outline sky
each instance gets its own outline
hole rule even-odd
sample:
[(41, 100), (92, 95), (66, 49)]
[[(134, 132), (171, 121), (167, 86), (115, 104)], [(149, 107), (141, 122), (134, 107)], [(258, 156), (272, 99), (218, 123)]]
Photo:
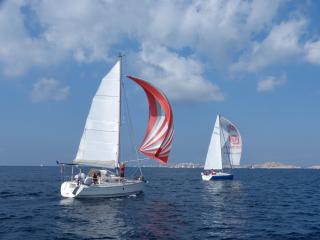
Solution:
[[(170, 163), (187, 162), (204, 163), (216, 115), (220, 113), (238, 126), (243, 139), (242, 165), (272, 161), (306, 166), (320, 164), (320, 106), (320, 1), (276, 0), (257, 0), (167, 1), (57, 0), (47, 1), (1, 0), (0, 7), (0, 165), (54, 165), (56, 160), (70, 163), (75, 157), (92, 98), (102, 78), (117, 60), (118, 53), (124, 54), (123, 74), (136, 76), (151, 82), (167, 95), (173, 107), (175, 132)], [(127, 97), (134, 128), (136, 145), (141, 142), (146, 129), (148, 110), (146, 98), (142, 90), (124, 78)], [(124, 139), (123, 158), (129, 158), (131, 149)], [(124, 117), (123, 127), (128, 121)]]

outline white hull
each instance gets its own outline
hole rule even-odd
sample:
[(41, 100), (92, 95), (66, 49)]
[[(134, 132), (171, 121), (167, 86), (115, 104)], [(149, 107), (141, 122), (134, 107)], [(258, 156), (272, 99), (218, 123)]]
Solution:
[(201, 173), (202, 177), (203, 182), (204, 181), (219, 180), (231, 180), (233, 179), (233, 175), (228, 173), (220, 172), (218, 172), (214, 174), (211, 173), (206, 175), (203, 173)]
[(140, 180), (124, 180), (122, 181), (105, 182), (100, 184), (93, 184), (89, 186), (82, 184), (78, 185), (76, 181), (67, 181), (61, 184), (61, 196), (68, 198), (94, 198), (101, 197), (106, 198), (126, 196), (139, 193), (143, 191), (144, 182)]
[(210, 181), (212, 177), (212, 174), (204, 175), (206, 174), (201, 173), (202, 177), (202, 180), (205, 181)]

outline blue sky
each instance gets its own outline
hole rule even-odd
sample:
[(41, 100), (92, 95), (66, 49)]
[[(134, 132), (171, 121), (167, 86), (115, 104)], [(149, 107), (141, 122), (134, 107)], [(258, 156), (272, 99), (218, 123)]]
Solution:
[[(91, 101), (101, 79), (109, 70), (120, 52), (125, 53), (124, 73), (137, 76), (152, 82), (166, 93), (172, 104), (174, 113), (175, 135), (170, 162), (204, 162), (216, 114), (220, 113), (235, 123), (241, 132), (244, 144), (242, 163), (246, 164), (273, 161), (303, 165), (320, 164), (319, 144), (320, 100), (320, 1), (243, 1), (239, 0), (225, 1), (139, 1), (139, 5), (134, 1), (33, 1), (13, 0), (0, 2), (0, 107), (1, 111), (0, 138), (0, 165), (27, 165), (54, 164), (56, 160), (71, 161), (75, 156)], [(127, 93), (135, 130), (137, 144), (142, 140), (147, 122), (147, 104), (143, 91), (126, 79)], [(123, 156), (129, 159), (131, 154), (124, 142)]]

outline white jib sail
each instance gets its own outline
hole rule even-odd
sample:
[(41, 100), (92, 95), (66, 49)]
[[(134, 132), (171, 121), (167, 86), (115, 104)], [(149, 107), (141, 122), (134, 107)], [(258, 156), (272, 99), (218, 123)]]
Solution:
[(236, 127), (235, 125), (225, 118), (221, 116), (220, 118), (221, 136), (222, 149), (223, 157), (225, 161), (230, 161), (231, 166), (236, 166), (240, 165), (240, 161), (242, 152), (242, 139), (240, 133)]
[(87, 118), (83, 134), (80, 143), (76, 158), (73, 162), (79, 164), (87, 165), (97, 167), (114, 168), (118, 165), (119, 151), (120, 112), (120, 62), (119, 60), (102, 80), (100, 85), (92, 101), (91, 107)]
[(220, 132), (220, 127), (219, 114), (216, 119), (216, 120), (211, 138), (209, 147), (207, 155), (205, 164), (204, 169), (207, 170), (213, 169), (220, 170), (222, 169), (222, 160), (221, 151)]

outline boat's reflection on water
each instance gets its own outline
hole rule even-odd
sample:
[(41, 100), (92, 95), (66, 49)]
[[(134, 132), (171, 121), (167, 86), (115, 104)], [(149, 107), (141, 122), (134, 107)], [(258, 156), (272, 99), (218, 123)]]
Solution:
[(178, 212), (177, 206), (176, 204), (164, 201), (154, 201), (145, 209), (143, 214), (145, 217), (142, 223), (143, 231), (137, 232), (137, 235), (145, 239), (174, 239), (179, 235), (179, 231), (183, 224), (183, 220)]
[(89, 199), (62, 199), (59, 203), (62, 208), (57, 223), (58, 227), (64, 235), (74, 237), (77, 239), (91, 239), (98, 238), (102, 239), (111, 238), (118, 238), (131, 229), (125, 222), (125, 210), (130, 201), (135, 198), (143, 198), (142, 194), (138, 195), (133, 195), (128, 197), (104, 199), (103, 198)]
[(57, 221), (58, 227), (64, 236), (68, 236), (77, 239), (133, 239), (167, 239), (178, 235), (178, 230), (177, 226), (184, 224), (181, 216), (177, 215), (177, 207), (175, 204), (155, 199), (151, 200), (146, 200), (142, 193), (138, 195), (125, 198), (99, 199), (64, 199), (59, 202), (62, 209), (59, 220)]
[(204, 187), (204, 193), (208, 193), (204, 195), (206, 196), (210, 196), (210, 192), (212, 194), (219, 194), (223, 192), (230, 192), (231, 190), (237, 192), (241, 191), (242, 185), (240, 181), (234, 180), (220, 180), (218, 181), (203, 181)]
[(246, 223), (246, 209), (240, 207), (245, 205), (243, 202), (245, 198), (245, 192), (243, 184), (240, 181), (234, 180), (232, 181), (211, 181), (203, 182), (203, 190), (201, 198), (203, 207), (204, 205), (206, 210), (202, 212), (201, 217), (205, 231), (207, 231), (208, 235), (216, 237), (232, 237), (227, 235), (232, 231), (229, 230), (237, 228), (241, 229)]
[(184, 237), (186, 239), (216, 237), (217, 239), (226, 238), (233, 238), (232, 232), (242, 232), (241, 229), (247, 228), (247, 214), (248, 208), (246, 208), (246, 186), (240, 181), (235, 180), (231, 181), (213, 181), (205, 182), (201, 180), (193, 181), (189, 181), (185, 180), (168, 187), (164, 190), (165, 194), (160, 191), (156, 188), (146, 188), (147, 193), (127, 198), (99, 199), (63, 199), (59, 201), (60, 209), (58, 218), (56, 221), (57, 227), (64, 237), (78, 239), (157, 239), (180, 239)]

